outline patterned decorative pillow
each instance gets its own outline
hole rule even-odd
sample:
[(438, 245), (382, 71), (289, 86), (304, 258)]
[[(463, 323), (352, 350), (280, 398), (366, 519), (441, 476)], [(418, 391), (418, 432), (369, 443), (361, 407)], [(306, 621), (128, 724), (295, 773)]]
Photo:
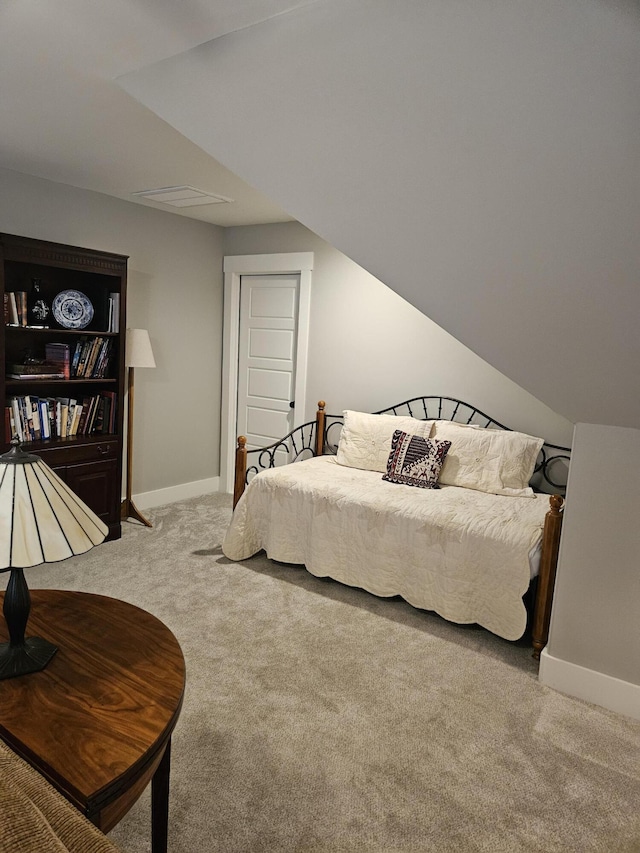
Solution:
[(438, 482), (441, 469), (448, 451), (451, 446), (451, 441), (431, 439), (409, 434), (397, 429), (392, 436), (392, 448), (388, 458), (387, 467), (387, 472), (382, 479), (390, 482), (431, 489), (439, 488)]

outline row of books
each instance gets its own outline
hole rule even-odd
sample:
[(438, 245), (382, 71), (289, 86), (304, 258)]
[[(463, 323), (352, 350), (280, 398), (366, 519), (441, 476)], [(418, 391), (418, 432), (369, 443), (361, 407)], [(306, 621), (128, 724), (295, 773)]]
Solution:
[(28, 322), (27, 317), (27, 295), (26, 291), (17, 291), (13, 292), (4, 292), (4, 318), (5, 324), (19, 325), (26, 326)]
[(65, 378), (104, 378), (108, 370), (114, 339), (97, 336), (81, 336), (74, 346), (67, 343), (50, 342), (45, 345), (45, 359), (48, 364), (57, 366)]
[(7, 443), (15, 435), (24, 443), (54, 438), (58, 439), (79, 435), (102, 434), (111, 434), (115, 433), (116, 417), (116, 393), (111, 391), (103, 391), (98, 394), (87, 396), (81, 399), (41, 397), (28, 395), (11, 397), (5, 410), (5, 430)]

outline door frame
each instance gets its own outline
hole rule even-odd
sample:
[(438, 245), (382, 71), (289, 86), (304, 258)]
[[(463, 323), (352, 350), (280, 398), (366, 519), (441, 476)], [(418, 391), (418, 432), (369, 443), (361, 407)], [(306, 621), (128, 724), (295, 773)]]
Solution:
[(221, 424), (220, 465), (220, 490), (232, 493), (235, 467), (238, 376), (240, 297), (241, 276), (245, 275), (298, 274), (300, 281), (298, 308), (294, 393), (294, 426), (303, 422), (305, 412), (310, 308), (311, 279), (314, 261), (314, 252), (287, 253), (225, 256), (223, 261), (224, 283)]

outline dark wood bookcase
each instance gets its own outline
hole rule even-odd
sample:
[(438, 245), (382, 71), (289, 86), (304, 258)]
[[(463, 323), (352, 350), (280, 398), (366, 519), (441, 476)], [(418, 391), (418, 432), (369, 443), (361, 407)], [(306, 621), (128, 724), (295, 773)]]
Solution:
[[(71, 398), (80, 401), (106, 392), (115, 406), (112, 429), (86, 434), (25, 441), (23, 447), (27, 452), (38, 454), (109, 527), (109, 539), (120, 538), (120, 522), (125, 374), (125, 344), (127, 257), (120, 255), (0, 233), (0, 274), (3, 293), (31, 292), (33, 279), (38, 279), (42, 296), (50, 311), (41, 328), (9, 324), (6, 317), (1, 325), (2, 345), (0, 349), (0, 400), (4, 418), (2, 426), (2, 452), (8, 450), (6, 412), (12, 398), (28, 396), (43, 399)], [(111, 340), (109, 361), (103, 376), (99, 378), (39, 379), (14, 379), (7, 376), (11, 364), (22, 364), (27, 358), (44, 359), (46, 343), (69, 343), (71, 356), (79, 339), (99, 337)], [(54, 319), (51, 307), (56, 296), (64, 290), (77, 290), (89, 298), (94, 312), (91, 321), (82, 329), (65, 328)], [(119, 295), (117, 319), (111, 323), (118, 331), (109, 331), (109, 298), (114, 293)]]

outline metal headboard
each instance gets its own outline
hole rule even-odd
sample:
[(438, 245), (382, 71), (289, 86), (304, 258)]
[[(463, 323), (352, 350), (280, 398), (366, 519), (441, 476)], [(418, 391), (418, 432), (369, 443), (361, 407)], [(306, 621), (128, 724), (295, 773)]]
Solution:
[[(421, 420), (449, 420), (465, 424), (474, 424), (483, 428), (500, 429), (511, 431), (508, 427), (492, 418), (471, 404), (453, 398), (440, 396), (419, 396), (378, 411), (373, 414), (390, 414), (398, 416), (408, 416)], [(545, 442), (542, 447), (531, 480), (531, 486), (537, 491), (553, 494), (565, 495), (571, 448)], [(343, 415), (327, 415), (325, 417), (324, 454), (336, 454), (340, 431), (344, 421)]]
[[(343, 415), (329, 415), (324, 413), (323, 402), (315, 420), (298, 426), (285, 436), (268, 446), (246, 451), (246, 467), (243, 478), (245, 485), (258, 473), (263, 470), (313, 457), (318, 451), (318, 428), (323, 436), (322, 449), (323, 454), (336, 455), (341, 427), (344, 423)], [(510, 428), (490, 417), (476, 407), (454, 398), (439, 396), (421, 396), (410, 399), (373, 413), (411, 416), (419, 420), (436, 419), (451, 420), (460, 423), (477, 425), (485, 428), (511, 430)], [(541, 449), (530, 485), (538, 492), (565, 495), (571, 448), (545, 442)]]

